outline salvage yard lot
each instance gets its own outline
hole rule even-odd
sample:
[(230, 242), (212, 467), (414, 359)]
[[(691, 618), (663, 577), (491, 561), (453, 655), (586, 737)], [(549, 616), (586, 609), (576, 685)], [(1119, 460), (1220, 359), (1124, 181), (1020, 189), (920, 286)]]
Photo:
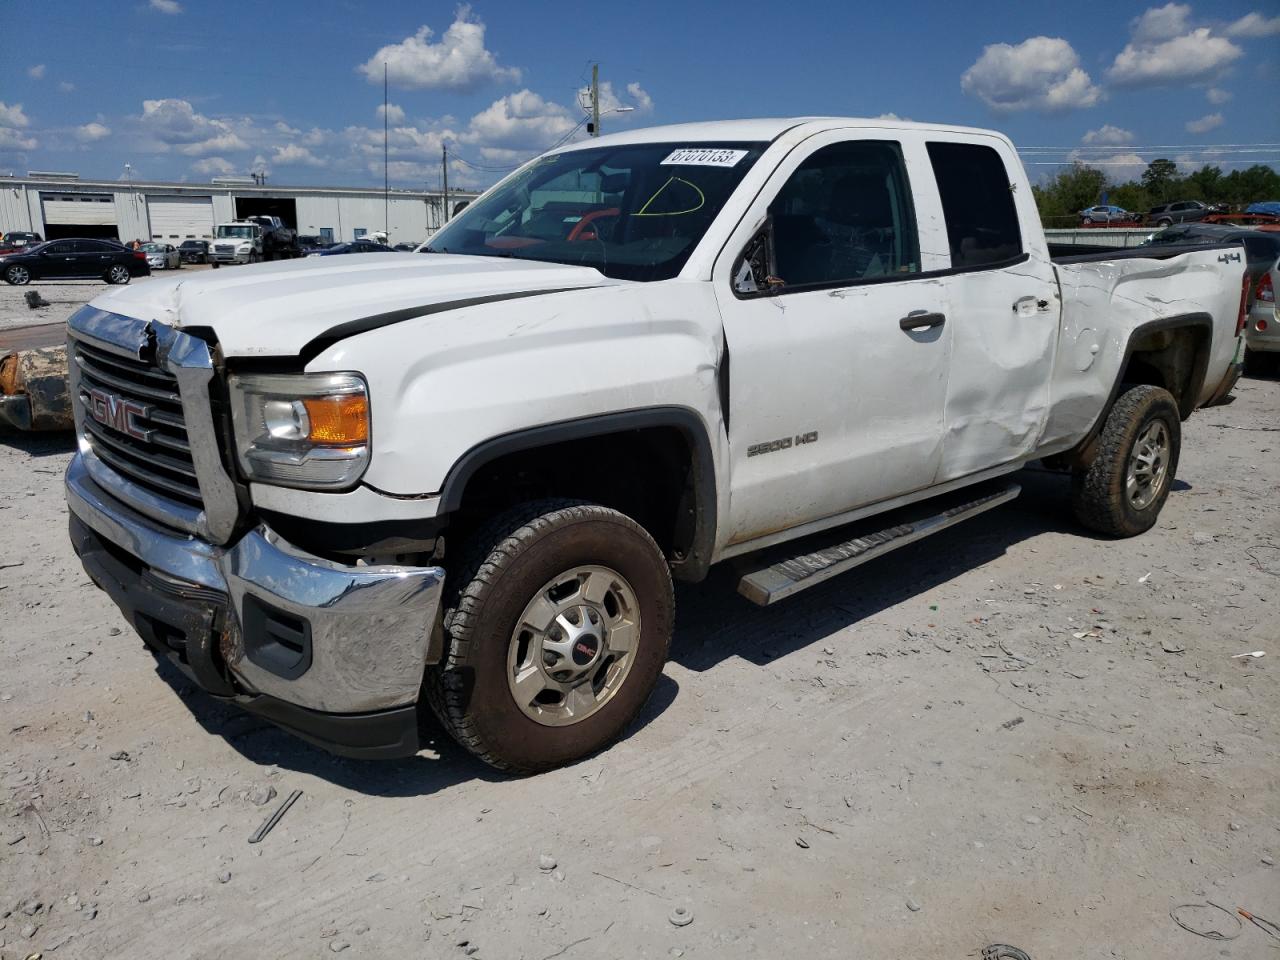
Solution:
[[(89, 584), (68, 544), (60, 476), (72, 453), (70, 438), (17, 436), (0, 445), (0, 630), (0, 917), (0, 957), (322, 957), (338, 951), (352, 957), (967, 957), (991, 941), (1015, 944), (1034, 957), (1205, 957), (1221, 948), (1174, 925), (1170, 907), (1203, 899), (1276, 917), (1280, 847), (1280, 719), (1274, 660), (1280, 655), (1280, 381), (1242, 379), (1235, 404), (1200, 412), (1186, 425), (1180, 479), (1155, 530), (1130, 541), (1095, 540), (1068, 519), (1065, 478), (1032, 469), (1020, 475), (1025, 494), (1014, 503), (762, 612), (735, 595), (729, 570), (680, 591), (673, 657), (653, 699), (625, 740), (598, 757), (531, 779), (503, 778), (442, 738), (413, 760), (379, 763), (339, 760), (196, 692), (175, 669), (158, 666), (107, 599)], [(293, 789), (303, 795), (260, 845), (246, 840)], [(1265, 956), (1271, 943), (1247, 924), (1230, 955)], [(693, 913), (688, 926), (670, 922), (678, 906)]]

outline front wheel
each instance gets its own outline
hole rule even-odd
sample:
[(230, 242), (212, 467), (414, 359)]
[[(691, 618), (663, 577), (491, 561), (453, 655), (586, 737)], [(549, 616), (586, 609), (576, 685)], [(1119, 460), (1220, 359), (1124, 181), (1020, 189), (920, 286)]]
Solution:
[(1170, 218), (1162, 218), (1156, 222), (1156, 226), (1163, 228), (1171, 226), (1173, 222)]
[(1073, 477), (1072, 494), (1074, 513), (1081, 523), (1093, 530), (1113, 537), (1132, 537), (1144, 532), (1154, 525), (1169, 493), (1179, 460), (1181, 417), (1174, 397), (1162, 388), (1140, 384), (1123, 392), (1108, 414), (1099, 438), (1096, 456), (1088, 468)]
[(7, 283), (11, 285), (24, 285), (30, 282), (31, 277), (28, 268), (19, 264), (13, 264), (4, 270), (4, 277)]
[(530, 774), (572, 762), (607, 746), (626, 728), (647, 700), (665, 664), (674, 618), (674, 598), (669, 569), (661, 550), (645, 530), (627, 516), (606, 507), (583, 502), (544, 500), (528, 503), (501, 515), (476, 534), (446, 581), (446, 655), (443, 663), (429, 669), (424, 684), (429, 704), (450, 735), (478, 757), (501, 770)]
[(114, 264), (106, 272), (105, 279), (107, 283), (115, 285), (127, 284), (131, 278), (128, 269), (124, 266), (120, 264)]

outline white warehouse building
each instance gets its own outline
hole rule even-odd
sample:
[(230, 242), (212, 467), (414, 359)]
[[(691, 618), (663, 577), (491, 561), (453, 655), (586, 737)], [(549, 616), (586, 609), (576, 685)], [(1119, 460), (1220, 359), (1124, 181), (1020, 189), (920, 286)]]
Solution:
[[(131, 182), (81, 180), (76, 174), (31, 172), (25, 177), (0, 175), (0, 232), (33, 231), (48, 239), (71, 237), (111, 238), (127, 243), (135, 239), (179, 244), (186, 239), (212, 239), (214, 225), (253, 215), (276, 215), (301, 235), (319, 237), (331, 242), (343, 242), (387, 231), (389, 244), (423, 241), (444, 223), (444, 198), (440, 192), (392, 189), (385, 197), (382, 189), (346, 187), (290, 187), (256, 183), (252, 178), (215, 178), (211, 183)], [(455, 212), (477, 195), (471, 191), (449, 191), (449, 205)]]

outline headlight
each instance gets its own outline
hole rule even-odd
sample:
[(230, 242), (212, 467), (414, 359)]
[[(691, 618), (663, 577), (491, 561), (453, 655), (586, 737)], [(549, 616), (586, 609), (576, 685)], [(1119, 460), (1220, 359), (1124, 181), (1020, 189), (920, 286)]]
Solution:
[(358, 374), (349, 373), (287, 375), (233, 375), (229, 381), (238, 460), (249, 479), (300, 488), (321, 489), (350, 487), (359, 479), (368, 464), (370, 424), (367, 384)]

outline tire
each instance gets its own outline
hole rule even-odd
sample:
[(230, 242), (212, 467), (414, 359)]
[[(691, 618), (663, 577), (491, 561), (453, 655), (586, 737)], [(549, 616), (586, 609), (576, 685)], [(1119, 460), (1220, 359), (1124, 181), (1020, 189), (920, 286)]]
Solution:
[(251, 251), (249, 255), (248, 262), (250, 264), (254, 264), (260, 262), (260, 258), (259, 254), (255, 251)]
[(214, 261), (212, 264), (212, 269), (219, 269), (221, 265), (219, 261)]
[(104, 275), (104, 279), (108, 284), (117, 285), (127, 284), (131, 278), (128, 269), (120, 264), (115, 264), (108, 268)]
[(1174, 397), (1162, 388), (1140, 384), (1125, 390), (1108, 413), (1098, 443), (1097, 454), (1088, 469), (1073, 476), (1072, 497), (1074, 512), (1079, 521), (1092, 530), (1113, 537), (1131, 537), (1143, 533), (1154, 525), (1165, 502), (1175, 476), (1179, 458), (1181, 417)]
[(29, 283), (31, 278), (30, 272), (28, 268), (20, 264), (13, 264), (6, 268), (4, 272), (4, 278), (7, 283), (11, 285), (25, 285)]
[[(432, 710), (451, 736), (478, 758), (503, 771), (526, 774), (546, 770), (588, 756), (614, 741), (634, 718), (651, 694), (666, 661), (674, 617), (674, 597), (669, 568), (659, 547), (642, 527), (616, 510), (580, 501), (539, 499), (501, 514), (474, 535), (446, 579), (445, 611), (446, 653), (442, 663), (427, 670), (423, 688)], [(587, 601), (588, 584), (609, 584), (597, 608), (564, 606)], [(615, 655), (614, 644), (629, 635), (630, 654)], [(517, 700), (515, 677), (518, 673), (530, 681)], [(568, 610), (553, 620), (539, 610)], [(526, 626), (539, 620), (549, 624), (543, 632)], [(574, 686), (563, 694), (547, 685)], [(568, 679), (566, 685), (550, 679), (549, 674)], [(558, 624), (579, 632), (566, 634)]]
[(1273, 375), (1280, 371), (1280, 353), (1254, 350), (1246, 348), (1244, 359), (1244, 372), (1251, 376), (1264, 376)]
[(1163, 228), (1167, 227), (1172, 226), (1173, 222), (1170, 218), (1163, 218), (1156, 221), (1156, 226)]

